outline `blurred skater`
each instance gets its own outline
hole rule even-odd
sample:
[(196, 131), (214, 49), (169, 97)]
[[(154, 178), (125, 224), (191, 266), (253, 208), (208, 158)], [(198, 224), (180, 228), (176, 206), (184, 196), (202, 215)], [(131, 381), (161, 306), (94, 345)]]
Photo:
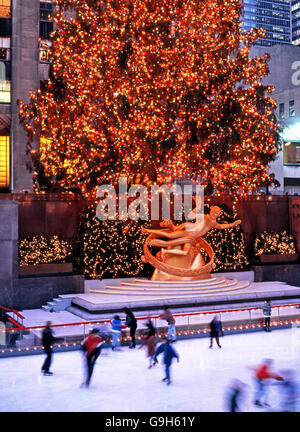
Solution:
[[(267, 401), (267, 386), (271, 379), (279, 380), (280, 381), (284, 379), (276, 373), (272, 371), (273, 359), (265, 359), (261, 365), (250, 367), (254, 372), (254, 379), (256, 388), (255, 392), (254, 405), (261, 407), (268, 407), (270, 406)], [(264, 399), (264, 402), (261, 400)]]
[(45, 327), (42, 332), (42, 343), (43, 349), (46, 355), (46, 358), (42, 366), (41, 370), (45, 376), (50, 376), (54, 374), (50, 371), (50, 367), (52, 362), (52, 346), (54, 343), (59, 341), (59, 338), (54, 337), (53, 332), (51, 326), (51, 321), (47, 321)]
[(148, 368), (150, 368), (156, 364), (157, 363), (153, 361), (153, 357), (155, 353), (157, 342), (156, 334), (156, 330), (152, 323), (151, 319), (149, 319), (146, 324), (146, 325), (148, 329), (143, 335), (142, 340), (142, 344), (139, 348), (147, 347), (147, 356), (149, 359), (149, 364)]
[(131, 349), (136, 347), (136, 340), (135, 335), (137, 327), (137, 321), (133, 313), (129, 308), (125, 307), (124, 306), (123, 311), (126, 315), (126, 319), (125, 323), (130, 329), (130, 335), (132, 342), (130, 346), (128, 347)]
[(171, 311), (167, 305), (166, 304), (163, 308), (164, 310), (162, 314), (160, 315), (160, 319), (165, 320), (167, 321), (168, 325), (168, 339), (173, 342), (175, 342), (177, 337), (175, 325), (175, 319), (173, 316)]
[(221, 348), (221, 346), (219, 342), (219, 337), (223, 336), (223, 333), (222, 324), (220, 320), (218, 315), (215, 315), (213, 319), (210, 323), (210, 344), (209, 348), (212, 348), (213, 344), (213, 340), (215, 337), (218, 347)]
[(281, 371), (281, 374), (284, 380), (280, 382), (281, 396), (282, 397), (281, 410), (283, 412), (296, 412), (297, 410), (296, 406), (298, 395), (298, 386), (295, 380), (295, 373), (293, 370), (290, 369)]
[(245, 392), (245, 390), (246, 384), (241, 381), (237, 379), (234, 379), (230, 386), (229, 390), (228, 399), (228, 411), (233, 412), (241, 412), (240, 404), (242, 399)]
[(126, 328), (126, 325), (122, 325), (121, 319), (120, 319), (119, 315), (115, 315), (113, 319), (111, 320), (112, 334), (112, 350), (117, 350), (120, 344), (120, 339), (122, 328)]
[(266, 300), (263, 307), (262, 308), (264, 316), (264, 327), (265, 331), (270, 332), (271, 332), (270, 326), (271, 312), (271, 306), (272, 302), (270, 298)]
[(86, 337), (82, 343), (82, 348), (85, 353), (86, 359), (86, 377), (85, 381), (82, 385), (89, 387), (90, 382), (93, 372), (96, 361), (100, 354), (103, 344), (107, 341), (99, 335), (99, 329), (95, 328), (91, 332), (89, 336)]
[(178, 354), (170, 343), (170, 342), (167, 337), (163, 337), (162, 339), (162, 343), (156, 350), (154, 356), (154, 362), (158, 364), (157, 356), (162, 353), (163, 353), (163, 359), (165, 366), (165, 372), (166, 376), (164, 377), (162, 381), (166, 381), (167, 385), (170, 385), (171, 383), (170, 373), (170, 369), (172, 362), (175, 357), (177, 358), (177, 362), (179, 362), (179, 356)]

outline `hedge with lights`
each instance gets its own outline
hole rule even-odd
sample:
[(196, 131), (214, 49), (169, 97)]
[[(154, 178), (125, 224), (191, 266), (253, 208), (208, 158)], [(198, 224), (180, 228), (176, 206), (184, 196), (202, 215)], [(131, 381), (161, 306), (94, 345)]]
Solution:
[[(268, 74), (268, 54), (253, 58), (249, 55), (252, 45), (266, 33), (261, 29), (252, 29), (248, 32), (243, 32), (240, 18), (243, 5), (239, 0), (55, 0), (54, 30), (52, 38), (50, 78), (44, 88), (31, 93), (29, 104), (19, 101), (19, 117), (28, 135), (27, 151), (31, 155), (35, 191), (80, 192), (83, 196), (95, 198), (97, 185), (112, 183), (116, 184), (120, 176), (127, 176), (132, 182), (146, 185), (172, 183), (178, 178), (189, 178), (207, 186), (206, 193), (244, 195), (274, 182), (274, 175), (268, 173), (268, 163), (274, 159), (278, 151), (279, 141), (278, 127), (274, 114), (276, 103), (270, 95), (274, 89), (261, 83)], [(34, 137), (42, 138), (40, 148), (36, 148)]]
[(118, 220), (107, 220), (101, 221), (97, 218), (95, 206), (90, 206), (82, 216), (80, 224), (77, 242), (77, 265), (81, 272), (88, 278), (113, 278), (133, 276), (149, 273), (149, 266), (144, 264), (140, 258), (143, 252), (143, 244), (147, 235), (141, 233), (141, 226), (149, 227), (150, 223), (146, 221)]
[(292, 234), (288, 234), (286, 231), (278, 232), (270, 232), (264, 231), (263, 233), (259, 234), (255, 237), (254, 244), (254, 253), (256, 257), (265, 254), (278, 254), (283, 255), (296, 253), (296, 245), (295, 238)]
[(72, 262), (72, 246), (70, 242), (66, 240), (60, 239), (57, 235), (50, 238), (47, 238), (43, 236), (35, 236), (30, 238), (26, 238), (19, 241), (19, 265), (22, 266), (42, 264), (51, 263), (61, 263)]

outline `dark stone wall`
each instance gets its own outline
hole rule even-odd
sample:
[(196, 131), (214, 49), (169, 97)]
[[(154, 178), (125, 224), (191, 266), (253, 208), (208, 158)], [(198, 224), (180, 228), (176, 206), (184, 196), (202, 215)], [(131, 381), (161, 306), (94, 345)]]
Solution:
[[(11, 308), (23, 309), (38, 308), (60, 294), (80, 293), (84, 292), (84, 276), (80, 275), (50, 276), (29, 277), (19, 278), (18, 271), (18, 242), (19, 236), (18, 231), (18, 218), (20, 221), (20, 202), (16, 201), (11, 200), (0, 200), (0, 306)], [(45, 225), (39, 225), (43, 221), (34, 218), (35, 214), (42, 218), (45, 214), (38, 211), (35, 213), (36, 209), (41, 208), (40, 202), (32, 201), (34, 203), (30, 208), (32, 212), (32, 219), (27, 218), (24, 226), (29, 230), (39, 228), (35, 233), (40, 234), (40, 229)], [(22, 210), (21, 214), (28, 216), (26, 212), (26, 205)], [(53, 222), (57, 221), (55, 214), (51, 213)], [(66, 224), (66, 220), (59, 220), (62, 224)], [(70, 211), (65, 217), (71, 217)], [(64, 202), (64, 208), (69, 204)], [(22, 222), (24, 225), (24, 218)]]
[(18, 203), (15, 201), (10, 201), (0, 200), (0, 279), (9, 280), (17, 276), (18, 272)]
[(291, 232), (294, 234), (296, 239), (298, 253), (300, 250), (300, 197), (298, 196), (294, 196), (296, 197), (291, 197), (289, 201), (289, 208), (290, 224)]
[(24, 309), (39, 308), (59, 295), (63, 294), (84, 293), (84, 275), (70, 275), (68, 276), (48, 276), (19, 278), (13, 281), (13, 301), (8, 307), (19, 309)]
[(252, 266), (255, 273), (255, 282), (274, 281), (280, 281), (285, 282), (289, 285), (300, 286), (300, 264), (288, 264), (284, 265), (283, 264), (279, 265), (268, 265)]

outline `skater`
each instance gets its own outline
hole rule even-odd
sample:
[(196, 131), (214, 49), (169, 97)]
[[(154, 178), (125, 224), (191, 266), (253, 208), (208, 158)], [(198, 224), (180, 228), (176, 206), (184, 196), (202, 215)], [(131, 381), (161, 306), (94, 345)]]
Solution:
[(179, 362), (179, 356), (177, 352), (175, 350), (170, 344), (170, 342), (167, 337), (163, 337), (162, 339), (162, 343), (156, 350), (154, 356), (154, 360), (155, 364), (158, 363), (157, 356), (162, 353), (164, 354), (163, 360), (165, 365), (165, 370), (166, 376), (162, 380), (162, 381), (167, 383), (167, 385), (171, 385), (170, 368), (174, 357), (178, 358), (177, 359), (177, 362)]
[(137, 327), (137, 321), (133, 313), (129, 308), (125, 307), (124, 306), (123, 311), (126, 315), (126, 320), (125, 322), (126, 326), (130, 328), (130, 335), (132, 342), (129, 348), (132, 349), (136, 347), (136, 342), (135, 335)]
[(149, 369), (157, 363), (153, 361), (153, 357), (155, 353), (157, 341), (156, 334), (156, 330), (153, 325), (153, 324), (150, 318), (146, 324), (146, 325), (148, 329), (143, 335), (142, 343), (140, 347), (140, 349), (146, 346), (147, 348), (147, 356), (149, 359), (149, 365), (148, 367)]
[(222, 324), (221, 322), (218, 315), (215, 315), (213, 319), (210, 323), (210, 344), (209, 348), (212, 348), (213, 344), (213, 340), (215, 337), (218, 347), (221, 348), (221, 346), (219, 342), (219, 337), (224, 335), (223, 334)]
[(176, 336), (175, 320), (171, 312), (171, 311), (167, 305), (163, 306), (164, 312), (160, 315), (160, 319), (165, 320), (167, 321), (169, 329), (168, 332), (168, 339), (173, 342), (177, 341), (176, 340), (177, 334)]
[(298, 388), (297, 384), (295, 380), (295, 374), (294, 370), (289, 369), (281, 371), (281, 374), (284, 380), (280, 382), (281, 394), (282, 401), (281, 404), (281, 412), (296, 412), (297, 410), (296, 404), (298, 396)]
[(84, 385), (88, 388), (90, 383), (96, 361), (100, 354), (102, 349), (103, 345), (106, 341), (104, 338), (99, 335), (99, 328), (94, 328), (88, 337), (83, 340), (82, 344), (82, 348), (85, 353), (86, 357), (86, 379), (82, 386)]
[(272, 302), (270, 298), (266, 300), (264, 305), (262, 308), (264, 316), (264, 327), (265, 331), (270, 332), (271, 332), (270, 326), (271, 310), (271, 306)]
[(232, 383), (229, 390), (228, 405), (228, 411), (231, 412), (241, 412), (240, 403), (241, 400), (245, 391), (246, 384), (237, 379), (234, 379)]
[(115, 315), (113, 319), (111, 320), (112, 332), (112, 350), (118, 350), (118, 348), (120, 344), (120, 339), (122, 328), (126, 328), (126, 325), (122, 325), (119, 315)]
[[(250, 367), (254, 372), (254, 378), (256, 387), (254, 405), (261, 407), (267, 407), (271, 406), (267, 403), (267, 385), (270, 379), (274, 379), (280, 381), (284, 379), (277, 374), (271, 371), (273, 363), (273, 359), (265, 359), (262, 364), (258, 366)], [(261, 401), (264, 397), (264, 402)]]
[(52, 346), (54, 343), (59, 341), (59, 338), (55, 338), (52, 331), (51, 326), (51, 321), (47, 321), (45, 327), (42, 332), (42, 343), (43, 349), (47, 357), (46, 358), (42, 366), (41, 370), (45, 376), (50, 376), (54, 374), (50, 371), (50, 367), (52, 360)]

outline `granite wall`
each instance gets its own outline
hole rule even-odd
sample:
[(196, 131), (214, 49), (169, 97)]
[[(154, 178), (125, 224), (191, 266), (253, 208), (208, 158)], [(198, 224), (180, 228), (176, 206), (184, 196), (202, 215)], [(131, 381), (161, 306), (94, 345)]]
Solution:
[(0, 306), (16, 309), (25, 309), (38, 308), (49, 301), (61, 294), (81, 293), (84, 292), (84, 276), (73, 274), (60, 276), (56, 275), (49, 276), (49, 275), (33, 277), (19, 277), (18, 272), (18, 218), (19, 210), (18, 201), (12, 200), (0, 200)]

